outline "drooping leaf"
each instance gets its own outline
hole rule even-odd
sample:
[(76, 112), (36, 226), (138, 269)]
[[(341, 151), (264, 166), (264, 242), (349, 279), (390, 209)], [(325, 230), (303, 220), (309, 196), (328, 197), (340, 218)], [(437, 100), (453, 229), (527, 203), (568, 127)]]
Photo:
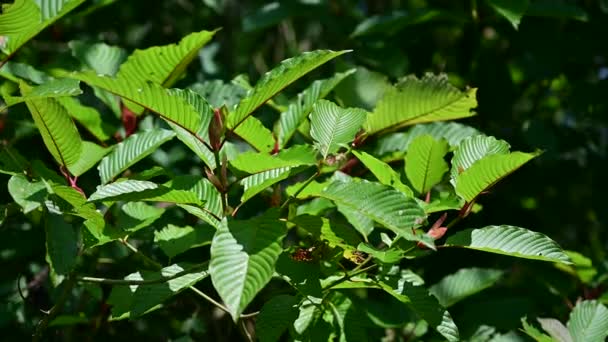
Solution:
[(451, 180), (453, 184), (458, 176), (460, 174), (471, 167), (475, 162), (486, 156), (496, 154), (509, 154), (510, 146), (505, 140), (498, 140), (494, 137), (482, 135), (475, 135), (462, 140), (455, 151), (451, 161), (452, 167), (450, 172), (451, 176)]
[(46, 248), (47, 250), (46, 259), (49, 264), (52, 271), (57, 275), (66, 275), (70, 273), (76, 264), (78, 253), (78, 235), (74, 227), (63, 219), (60, 215), (52, 214), (46, 215), (46, 223), (45, 227), (46, 235)]
[(508, 1), (504, 0), (486, 0), (487, 3), (499, 14), (509, 21), (515, 29), (517, 29), (522, 17), (527, 9), (529, 4), (529, 0), (512, 0)]
[(349, 206), (339, 204), (335, 207), (337, 207), (338, 211), (342, 214), (353, 227), (364, 236), (369, 236), (372, 232), (374, 228), (374, 222), (372, 219)]
[(56, 99), (66, 110), (72, 118), (81, 125), (96, 138), (100, 141), (104, 142), (110, 139), (116, 130), (108, 123), (106, 118), (102, 117), (101, 113), (95, 109), (95, 108), (83, 105), (79, 100), (73, 97), (62, 97)]
[(0, 35), (5, 37), (1, 48), (3, 53), (9, 56), (15, 53), (20, 47), (47, 27), (72, 10), (85, 1), (83, 0), (17, 0), (9, 5), (3, 5), (2, 12), (0, 16)]
[(353, 140), (360, 129), (368, 113), (362, 109), (350, 108), (344, 109), (329, 101), (323, 100), (319, 100), (313, 107), (312, 113), (310, 114), (311, 126), (310, 134), (315, 141), (315, 145), (325, 159), (330, 154), (336, 153), (340, 148), (345, 146)]
[(436, 140), (430, 135), (423, 135), (413, 140), (409, 147), (408, 151), (405, 158), (405, 168), (406, 174), (412, 185), (417, 192), (422, 194), (426, 193), (434, 186), (440, 182), (448, 168), (447, 162), (443, 158), (448, 151), (448, 143), (444, 140)]
[(516, 170), (535, 157), (540, 153), (533, 153), (513, 152), (508, 154), (495, 154), (487, 156), (477, 161), (473, 165), (458, 176), (455, 181), (455, 188), (458, 195), (470, 203), (473, 200), (480, 194), (508, 175)]
[(246, 90), (242, 87), (233, 83), (225, 83), (220, 80), (210, 80), (202, 83), (196, 83), (190, 86), (189, 88), (206, 99), (213, 108), (220, 108), (225, 105), (231, 111), (236, 105), (246, 94)]
[(278, 341), (281, 336), (296, 319), (298, 315), (298, 300), (296, 297), (288, 295), (277, 295), (264, 304), (256, 320), (256, 329), (257, 337), (263, 342), (271, 342)]
[[(54, 79), (37, 86), (31, 87), (23, 87), (22, 90), (22, 96), (3, 96), (8, 108), (10, 106), (30, 100), (39, 100), (51, 98), (56, 98), (74, 96), (82, 94), (82, 90), (80, 88), (80, 83), (78, 80), (70, 79)], [(23, 93), (24, 89), (26, 93)]]
[(521, 320), (523, 328), (523, 332), (533, 339), (538, 342), (555, 342), (551, 337), (543, 333), (533, 325), (529, 324), (526, 317), (523, 317)]
[(215, 230), (208, 226), (201, 226), (193, 227), (189, 226), (181, 227), (170, 224), (161, 230), (154, 233), (154, 241), (169, 258), (172, 258), (192, 248), (207, 245), (211, 243)]
[(175, 137), (175, 133), (171, 131), (162, 129), (154, 129), (132, 135), (119, 144), (105, 157), (102, 160), (98, 167), (99, 172), (102, 184), (105, 184), (136, 163), (152, 153), (159, 148), (159, 146)]
[(494, 269), (472, 268), (463, 268), (453, 274), (447, 276), (442, 279), (436, 284), (430, 287), (429, 291), (437, 298), (442, 306), (449, 307), (465, 298), (481, 291), (495, 284), (501, 278), (504, 273), (502, 270)]
[(74, 176), (79, 176), (83, 174), (97, 164), (106, 154), (110, 152), (110, 148), (106, 148), (90, 142), (86, 141), (82, 141), (82, 147), (81, 154), (79, 159), (76, 163), (71, 166), (70, 170)]
[[(57, 101), (51, 98), (46, 98), (42, 99), (33, 99), (25, 101), (30, 112), (48, 150), (57, 162), (71, 172), (73, 172), (72, 167), (79, 161), (82, 149), (82, 142), (75, 125), (70, 118), (64, 107), (60, 105)], [(32, 88), (24, 83), (20, 84), (22, 95), (27, 96)]]
[(408, 197), (402, 193), (389, 187), (376, 183), (366, 181), (354, 182), (346, 182), (334, 181), (322, 191), (318, 195), (358, 211), (364, 215), (372, 219), (387, 228), (409, 240), (422, 242), (430, 247), (433, 247), (433, 242), (426, 235), (413, 233), (413, 229), (421, 224), (426, 218), (424, 211), (417, 203), (414, 198)]
[(476, 114), (472, 111), (477, 105), (475, 88), (462, 92), (448, 83), (446, 75), (436, 76), (431, 74), (427, 74), (421, 79), (411, 76), (404, 79), (395, 86), (387, 89), (374, 110), (367, 118), (367, 122), (364, 126), (368, 134), (375, 134), (405, 126), (421, 123), (456, 119), (468, 117)]
[(273, 150), (275, 142), (274, 136), (270, 130), (264, 126), (260, 120), (252, 116), (250, 116), (243, 120), (239, 126), (235, 128), (233, 132), (256, 149), (256, 150), (264, 152), (269, 152)]
[(264, 75), (258, 82), (254, 88), (248, 92), (247, 96), (241, 101), (234, 112), (227, 118), (227, 127), (233, 130), (241, 124), (250, 114), (283, 89), (298, 79), (312, 70), (334, 58), (349, 51), (342, 51), (318, 50), (319, 51), (307, 52), (295, 57), (285, 60), (278, 66)]
[(28, 64), (21, 63), (12, 61), (8, 60), (10, 61), (5, 61), (5, 63), (0, 69), (0, 75), (16, 83), (18, 83), (20, 79), (30, 81), (36, 84), (42, 84), (46, 82), (51, 81), (53, 78), (44, 72), (41, 71)]
[(478, 229), (468, 229), (457, 233), (447, 239), (444, 246), (449, 247), (459, 247), (507, 255), (515, 257), (569, 264), (570, 260), (560, 247), (551, 239), (543, 234), (535, 232), (523, 228), (512, 226), (502, 225), (500, 226), (490, 226)]
[(165, 120), (179, 126), (192, 134), (196, 134), (200, 128), (202, 120), (201, 113), (197, 112), (195, 108), (185, 100), (181, 92), (165, 89), (160, 85), (149, 82), (138, 84), (124, 78), (114, 78), (102, 75), (100, 76), (90, 71), (71, 73), (65, 76), (78, 79), (92, 86), (106, 90), (127, 100), (131, 101), (156, 113)]
[(116, 227), (121, 230), (125, 231), (127, 234), (131, 234), (139, 230), (150, 226), (157, 220), (158, 220), (165, 211), (165, 209), (149, 205), (142, 202), (129, 202), (124, 204), (116, 218)]
[(365, 152), (353, 150), (352, 152), (368, 169), (378, 180), (382, 184), (390, 186), (400, 191), (410, 197), (414, 195), (412, 190), (401, 182), (400, 175), (389, 165), (369, 154)]
[(122, 285), (114, 286), (108, 300), (108, 304), (112, 305), (112, 311), (111, 320), (130, 318), (135, 318), (155, 309), (160, 304), (171, 297), (192, 286), (209, 275), (206, 265), (175, 264), (164, 268), (158, 272), (153, 272), (143, 271), (130, 274), (124, 278), (125, 280), (138, 281), (142, 281), (147, 280), (152, 281), (160, 279), (161, 277), (168, 278), (182, 273), (184, 274), (166, 281), (153, 284), (135, 285)]
[(213, 239), (211, 246), (210, 272), (213, 285), (229, 310), (234, 321), (238, 320), (240, 315), (255, 296), (270, 280), (274, 271), (277, 260), (282, 251), (281, 241), (287, 230), (284, 222), (279, 221), (277, 212), (270, 211), (263, 215), (246, 221), (222, 221)]
[(605, 341), (608, 336), (608, 309), (606, 306), (595, 300), (586, 300), (578, 303), (571, 312), (567, 326), (572, 336), (574, 342), (598, 342)]
[(274, 131), (277, 137), (280, 147), (284, 147), (291, 138), (301, 124), (313, 109), (313, 105), (319, 100), (324, 98), (344, 79), (354, 73), (356, 69), (352, 69), (345, 72), (335, 74), (332, 78), (314, 81), (311, 85), (299, 94), (295, 100), (291, 103), (286, 111), (282, 113), (275, 127)]
[(37, 181), (31, 182), (22, 174), (14, 174), (9, 180), (7, 184), (8, 191), (15, 202), (20, 205), (24, 213), (26, 214), (40, 207), (44, 202), (48, 193), (44, 182)]

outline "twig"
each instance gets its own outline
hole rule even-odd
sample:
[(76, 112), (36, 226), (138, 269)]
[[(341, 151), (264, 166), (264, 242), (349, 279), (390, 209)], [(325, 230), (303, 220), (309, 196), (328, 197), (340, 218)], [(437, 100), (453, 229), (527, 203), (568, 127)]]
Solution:
[(145, 285), (163, 283), (190, 273), (197, 269), (202, 268), (208, 265), (208, 262), (202, 264), (191, 267), (175, 274), (171, 276), (164, 277), (160, 277), (156, 279), (144, 280), (113, 279), (93, 277), (88, 277), (84, 276), (80, 277), (77, 277), (77, 281), (82, 282), (86, 282), (103, 284), (116, 285)]
[(67, 279), (62, 292), (60, 296), (57, 300), (54, 306), (49, 310), (47, 315), (42, 319), (38, 323), (34, 333), (32, 336), (32, 341), (34, 342), (39, 341), (51, 320), (55, 318), (62, 309), (74, 286), (76, 282), (76, 278), (74, 274), (70, 274)]
[(357, 275), (365, 272), (378, 266), (376, 263), (365, 268), (360, 269), (355, 271), (356, 272), (347, 273), (341, 278), (336, 280), (323, 288), (323, 291), (328, 290), (337, 285)]
[(230, 313), (229, 309), (206, 294), (195, 287), (191, 285), (190, 290), (191, 290), (200, 296), (226, 313), (230, 314)]

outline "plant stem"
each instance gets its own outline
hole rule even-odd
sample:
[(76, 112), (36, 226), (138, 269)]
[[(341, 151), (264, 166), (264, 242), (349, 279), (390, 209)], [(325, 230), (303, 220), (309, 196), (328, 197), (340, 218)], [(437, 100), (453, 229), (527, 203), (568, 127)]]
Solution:
[(55, 318), (62, 309), (73, 288), (76, 283), (76, 278), (74, 274), (70, 274), (67, 279), (62, 292), (57, 300), (55, 304), (49, 311), (47, 315), (42, 319), (38, 323), (34, 333), (32, 336), (32, 341), (39, 341), (51, 320)]
[(223, 173), (221, 170), (222, 167), (219, 148), (218, 150), (213, 150), (214, 157), (216, 166), (214, 173), (218, 178), (222, 187), (221, 189), (217, 189), (221, 192), (222, 211), (225, 215), (228, 207), (227, 197), (227, 193), (225, 187), (227, 183)]
[(304, 183), (293, 195), (286, 199), (282, 205), (280, 206), (280, 210), (282, 210), (290, 203), (292, 199), (297, 198), (298, 195), (309, 185), (318, 177), (320, 176), (320, 173), (318, 169), (314, 174), (307, 179)]
[(216, 301), (212, 298), (203, 292), (191, 285), (190, 290), (191, 290), (200, 296), (226, 313), (230, 314), (230, 313), (229, 309), (224, 306), (220, 303)]
[(337, 285), (357, 275), (368, 271), (378, 266), (376, 263), (365, 268), (360, 269), (353, 272), (349, 274), (347, 273), (341, 278), (331, 283), (323, 288), (323, 291), (328, 290)]
[(152, 259), (141, 252), (134, 246), (130, 244), (127, 240), (127, 238), (123, 238), (125, 239), (120, 239), (121, 243), (122, 243), (128, 248), (143, 259), (152, 266), (158, 270), (162, 270), (162, 265)]
[(144, 280), (113, 279), (92, 277), (77, 277), (77, 281), (82, 282), (86, 282), (103, 284), (116, 285), (145, 285), (163, 283), (173, 279), (178, 278), (184, 275), (192, 272), (197, 269), (201, 268), (205, 268), (208, 264), (208, 262), (186, 269), (171, 276), (165, 277), (161, 277), (156, 279)]
[(458, 223), (462, 220), (462, 215), (461, 217), (460, 215), (455, 218), (446, 226), (447, 230), (448, 230), (452, 227)]

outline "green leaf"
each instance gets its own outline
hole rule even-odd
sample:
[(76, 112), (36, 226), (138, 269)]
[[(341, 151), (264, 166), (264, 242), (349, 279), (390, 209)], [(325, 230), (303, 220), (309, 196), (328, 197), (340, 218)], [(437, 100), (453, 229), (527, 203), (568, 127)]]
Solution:
[(392, 275), (384, 275), (380, 277), (379, 284), (382, 289), (400, 301), (408, 305), (422, 317), (426, 321), (449, 341), (460, 341), (458, 329), (451, 317), (448, 311), (441, 306), (435, 297), (431, 295), (427, 289), (422, 285), (416, 285), (410, 280), (407, 272), (403, 269), (400, 274)]
[(578, 21), (587, 22), (589, 19), (589, 14), (582, 8), (572, 3), (543, 0), (541, 1), (535, 1), (531, 2), (526, 13), (527, 16), (533, 16), (555, 18), (573, 19)]
[(160, 218), (165, 211), (165, 209), (149, 205), (142, 202), (128, 202), (123, 205), (116, 219), (116, 227), (124, 231), (128, 234), (131, 234), (141, 229), (151, 226), (156, 220)]
[[(74, 123), (73, 123), (64, 107), (60, 105), (57, 101), (51, 98), (35, 99), (25, 101), (30, 112), (47, 148), (56, 161), (71, 172), (73, 172), (72, 168), (80, 159), (82, 148), (82, 141)], [(24, 83), (21, 83), (21, 92), (26, 97), (32, 89)]]
[(574, 342), (568, 330), (559, 320), (551, 318), (537, 318), (543, 329), (557, 342)]
[(318, 196), (326, 198), (357, 211), (396, 233), (408, 240), (415, 241), (420, 241), (427, 245), (434, 248), (433, 241), (424, 234), (415, 234), (412, 229), (422, 224), (426, 217), (424, 211), (417, 203), (414, 198), (408, 197), (402, 193), (390, 187), (375, 183), (366, 181), (354, 182), (348, 182), (334, 181), (321, 192)]
[(269, 152), (273, 150), (275, 142), (275, 139), (272, 132), (267, 128), (263, 124), (260, 120), (252, 116), (248, 116), (234, 131), (234, 133), (259, 151)]
[(472, 201), (480, 194), (508, 175), (513, 172), (538, 155), (540, 153), (532, 153), (514, 152), (507, 154), (495, 154), (484, 157), (476, 162), (468, 169), (458, 175), (455, 181), (455, 189), (457, 194), (468, 202)]
[(28, 167), (28, 161), (15, 149), (9, 146), (2, 144), (0, 147), (0, 173), (11, 175), (22, 174), (24, 170)]
[(277, 260), (282, 251), (281, 242), (287, 230), (284, 222), (279, 221), (278, 213), (273, 210), (263, 215), (246, 221), (234, 221), (228, 222), (224, 220), (218, 228), (211, 245), (211, 252), (210, 271), (212, 283), (224, 302), (235, 322), (239, 319), (240, 315), (255, 296), (270, 280), (274, 271)]
[(82, 149), (81, 153), (80, 158), (75, 164), (71, 166), (71, 171), (74, 176), (79, 176), (83, 174), (97, 164), (106, 154), (110, 152), (110, 148), (106, 148), (90, 142), (86, 141), (82, 141)]
[(315, 103), (319, 100), (327, 96), (341, 81), (355, 72), (355, 68), (342, 73), (336, 73), (333, 77), (326, 79), (314, 81), (310, 86), (300, 93), (294, 101), (292, 101), (287, 110), (281, 114), (278, 122), (276, 123), (274, 131), (278, 139), (279, 147), (284, 147), (295, 133), (301, 124), (307, 117), (312, 110)]
[(524, 333), (525, 333), (536, 341), (541, 342), (555, 342), (551, 337), (543, 333), (535, 327), (527, 322), (527, 318), (524, 316), (521, 320), (523, 328)]
[(162, 129), (155, 129), (134, 134), (115, 146), (111, 153), (104, 157), (98, 167), (99, 172), (102, 184), (105, 184), (136, 163), (152, 153), (159, 148), (159, 146), (175, 137), (175, 133), (171, 131)]
[(383, 263), (391, 264), (395, 263), (399, 261), (403, 258), (403, 251), (395, 248), (390, 248), (382, 250), (376, 248), (367, 243), (360, 243), (357, 247), (358, 250), (366, 253)]
[[(4, 36), (5, 42), (1, 48), (4, 53), (10, 56), (16, 52), (20, 47), (47, 27), (72, 10), (85, 1), (83, 0), (16, 0), (13, 4), (2, 6), (2, 13), (0, 16), (0, 35)], [(3, 58), (4, 61), (9, 58)]]
[(417, 192), (422, 194), (427, 193), (430, 189), (441, 181), (445, 172), (449, 170), (447, 162), (443, 159), (448, 150), (448, 143), (444, 140), (436, 140), (430, 135), (422, 135), (413, 140), (409, 147), (408, 151), (405, 158), (405, 168), (406, 174), (412, 185)]
[(71, 50), (71, 54), (83, 64), (87, 67), (93, 70), (98, 74), (111, 76), (115, 76), (120, 66), (127, 59), (127, 54), (125, 50), (119, 47), (108, 45), (104, 43), (89, 43), (81, 41), (71, 41), (67, 44)]
[(578, 303), (571, 312), (569, 320), (567, 324), (569, 330), (575, 342), (598, 342), (605, 341), (608, 336), (608, 308), (599, 302), (594, 300), (586, 300)]
[(109, 140), (117, 129), (108, 124), (107, 119), (103, 117), (97, 109), (81, 104), (79, 100), (73, 97), (62, 97), (56, 99), (66, 110), (70, 116), (89, 132), (97, 139), (103, 142)]
[(181, 92), (165, 89), (161, 86), (157, 84), (149, 82), (138, 84), (123, 78), (113, 78), (102, 75), (98, 75), (93, 72), (87, 72), (69, 73), (65, 76), (81, 80), (91, 86), (103, 89), (146, 108), (156, 113), (165, 120), (179, 126), (192, 134), (196, 134), (199, 130), (202, 122), (201, 113), (197, 112), (196, 108), (185, 100)]
[(40, 207), (44, 202), (48, 193), (44, 182), (31, 182), (22, 174), (14, 174), (9, 180), (7, 184), (8, 191), (15, 202), (20, 205), (24, 213), (26, 214)]
[(201, 226), (193, 227), (189, 226), (181, 227), (170, 224), (161, 230), (154, 232), (154, 241), (169, 258), (173, 258), (178, 255), (192, 248), (207, 245), (211, 243), (215, 230), (208, 226)]
[(202, 31), (192, 33), (182, 38), (179, 43), (162, 46), (157, 46), (142, 50), (135, 50), (128, 58), (126, 62), (121, 65), (117, 76), (126, 80), (135, 85), (143, 84), (149, 81), (167, 87), (171, 87), (183, 73), (188, 65), (198, 56), (198, 52), (206, 43), (210, 41), (216, 31)]
[(296, 319), (298, 315), (298, 304), (299, 300), (296, 297), (288, 295), (277, 295), (264, 304), (256, 320), (256, 333), (261, 342), (270, 342), (279, 341), (281, 336)]
[(4, 96), (7, 107), (29, 100), (41, 100), (43, 99), (76, 96), (82, 94), (82, 90), (80, 88), (80, 83), (78, 80), (70, 79), (54, 79), (37, 86), (31, 87), (25, 87), (25, 93), (22, 92), (22, 96)]
[(76, 264), (78, 253), (78, 247), (79, 241), (77, 232), (72, 225), (68, 223), (59, 215), (49, 213), (46, 217), (46, 223), (45, 227), (46, 235), (46, 248), (47, 250), (46, 259), (49, 264), (52, 271), (57, 275), (65, 275), (69, 274)]
[(231, 110), (235, 107), (238, 102), (246, 95), (246, 90), (242, 87), (233, 83), (225, 83), (220, 80), (211, 80), (201, 83), (195, 83), (188, 88), (197, 93), (207, 100), (213, 108), (220, 108), (224, 106)]
[(509, 154), (510, 146), (505, 140), (498, 140), (491, 136), (479, 135), (475, 135), (462, 140), (455, 151), (451, 162), (452, 166), (451, 171), (451, 180), (454, 185), (457, 176), (471, 167), (475, 162), (486, 156), (496, 154)]
[(499, 14), (509, 21), (516, 30), (519, 25), (520, 21), (522, 17), (526, 11), (529, 5), (529, 0), (486, 0), (487, 3)]
[(244, 203), (262, 191), (279, 182), (286, 179), (298, 171), (302, 171), (302, 168), (283, 167), (262, 172), (244, 178), (239, 182), (244, 188), (244, 192), (241, 198), (241, 203)]
[(125, 280), (138, 281), (146, 280), (151, 281), (157, 280), (163, 277), (172, 277), (178, 274), (185, 274), (164, 282), (160, 282), (156, 284), (132, 285), (127, 286), (123, 285), (114, 286), (108, 300), (108, 304), (112, 305), (112, 311), (111, 320), (130, 318), (135, 318), (155, 309), (158, 305), (187, 288), (192, 286), (209, 275), (205, 265), (175, 264), (164, 268), (159, 272), (153, 272), (143, 271), (130, 274), (124, 278)]
[(477, 106), (476, 95), (476, 89), (473, 88), (463, 92), (449, 84), (446, 75), (435, 76), (431, 74), (427, 74), (421, 79), (411, 76), (405, 78), (395, 86), (387, 89), (372, 114), (368, 115), (365, 127), (368, 134), (376, 134), (406, 126), (421, 123), (456, 119), (469, 117), (475, 114), (472, 110)]
[(9, 60), (4, 62), (6, 63), (0, 68), (0, 75), (18, 84), (20, 79), (28, 80), (36, 84), (42, 84), (49, 81), (53, 80), (53, 78), (46, 74), (46, 73), (36, 69), (30, 65), (22, 63), (14, 62)]
[(338, 210), (356, 230), (364, 236), (369, 236), (372, 232), (374, 228), (374, 223), (372, 219), (368, 217), (356, 210), (351, 207), (339, 204), (337, 206)]
[(329, 154), (334, 154), (342, 147), (344, 147), (353, 140), (360, 129), (368, 113), (362, 109), (352, 108), (348, 108), (344, 109), (329, 101), (323, 100), (319, 100), (314, 106), (310, 116), (311, 124), (311, 137), (316, 141), (315, 146), (326, 159)]
[(494, 269), (470, 268), (463, 268), (456, 272), (443, 278), (436, 284), (430, 287), (429, 291), (437, 298), (442, 306), (449, 307), (471, 295), (472, 295), (492, 286), (505, 274), (502, 270)]
[[(88, 203), (82, 194), (73, 188), (63, 185), (52, 184), (51, 187), (55, 204), (62, 207), (62, 213), (65, 215), (72, 215), (80, 217), (85, 220), (85, 226), (90, 234), (99, 241), (112, 241), (108, 237), (109, 231), (106, 230), (105, 220), (102, 214), (96, 208), (94, 204)], [(59, 204), (56, 197), (67, 203), (68, 206)]]
[(409, 197), (414, 195), (412, 190), (401, 182), (401, 176), (391, 167), (386, 163), (365, 152), (361, 151), (352, 150), (352, 152), (368, 169), (378, 180), (382, 184), (390, 186), (400, 191)]
[(458, 247), (471, 249), (529, 259), (546, 261), (570, 264), (570, 260), (557, 243), (552, 240), (543, 234), (535, 232), (523, 228), (512, 226), (503, 225), (499, 226), (490, 226), (478, 229), (468, 229), (457, 233), (446, 240), (444, 247)]
[(267, 73), (260, 79), (256, 85), (239, 104), (234, 112), (229, 115), (227, 119), (227, 127), (233, 130), (239, 126), (250, 114), (283, 89), (304, 75), (321, 65), (338, 56), (349, 51), (343, 51), (317, 50), (319, 51), (307, 52), (295, 57), (285, 60), (278, 66)]

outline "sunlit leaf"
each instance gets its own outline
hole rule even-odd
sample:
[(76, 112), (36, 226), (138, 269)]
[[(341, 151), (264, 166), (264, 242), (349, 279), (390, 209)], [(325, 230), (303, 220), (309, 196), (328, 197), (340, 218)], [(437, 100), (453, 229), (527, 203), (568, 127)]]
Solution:
[(487, 3), (499, 14), (509, 21), (516, 30), (519, 25), (521, 19), (527, 9), (529, 4), (529, 0), (486, 0)]
[(208, 226), (198, 226), (194, 227), (188, 226), (181, 227), (171, 224), (169, 224), (161, 230), (154, 232), (154, 241), (168, 257), (172, 258), (192, 248), (210, 244), (215, 233), (215, 230)]
[(599, 302), (594, 300), (587, 300), (577, 303), (571, 313), (567, 326), (575, 342), (598, 342), (605, 341), (608, 336), (608, 308)]
[(441, 181), (445, 172), (449, 170), (447, 163), (443, 158), (448, 151), (448, 143), (444, 140), (436, 140), (430, 135), (423, 135), (413, 140), (409, 147), (408, 151), (405, 158), (405, 168), (406, 174), (412, 185), (417, 192), (424, 194)]

